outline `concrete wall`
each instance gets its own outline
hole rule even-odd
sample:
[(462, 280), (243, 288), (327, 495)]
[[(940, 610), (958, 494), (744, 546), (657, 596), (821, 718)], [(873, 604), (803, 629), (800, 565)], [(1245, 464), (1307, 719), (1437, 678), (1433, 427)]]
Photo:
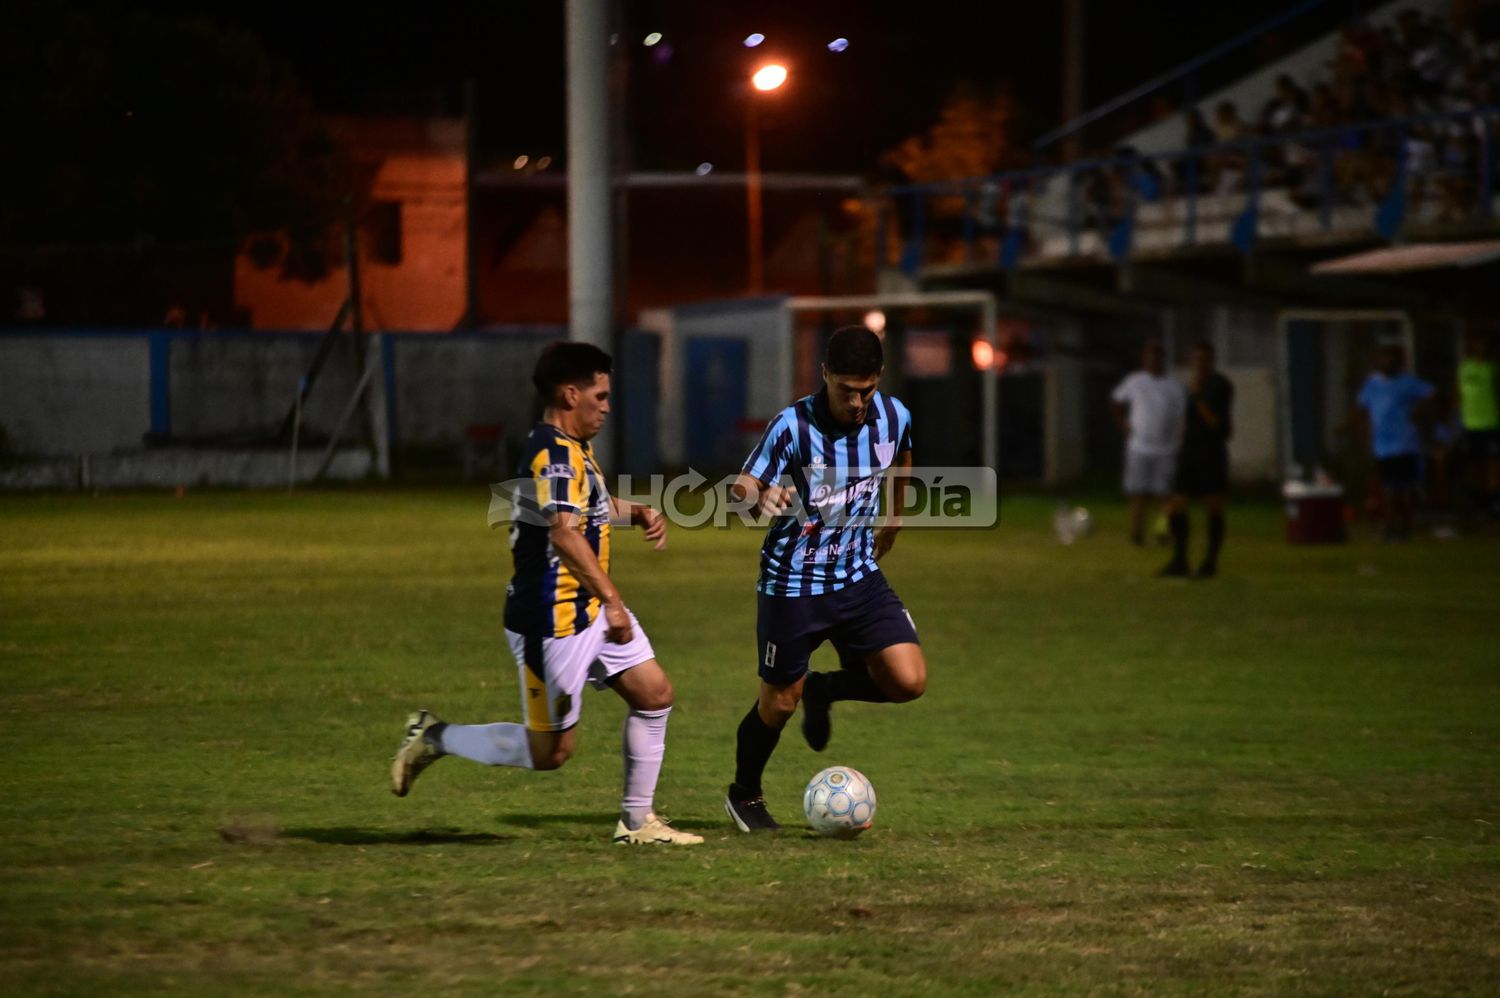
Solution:
[(14, 452), (44, 456), (96, 454), (139, 448), (144, 435), (151, 429), (151, 345), (148, 337), (73, 334), (0, 336), (0, 424), (5, 430), (8, 448)]
[(1043, 426), (1045, 461), (1044, 478), (1047, 484), (1059, 484), (1079, 478), (1087, 469), (1085, 437), (1086, 404), (1083, 395), (1086, 389), (1082, 362), (1077, 357), (1060, 354), (1049, 359), (1043, 373), (1045, 416)]
[(1221, 371), (1235, 386), (1235, 399), (1233, 411), (1234, 433), (1229, 445), (1231, 479), (1238, 482), (1263, 482), (1279, 480), (1277, 417), (1277, 397), (1274, 367), (1225, 367)]
[[(10, 452), (34, 461), (141, 454), (151, 433), (154, 451), (168, 440), (229, 448), (273, 438), (293, 403), (299, 383), (312, 364), (323, 337), (299, 333), (263, 334), (156, 331), (152, 332), (0, 334), (0, 419)], [(529, 328), (473, 334), (390, 334), (370, 339), (365, 364), (370, 368), (368, 413), (354, 412), (340, 439), (352, 444), (367, 425), (378, 441), (375, 470), (382, 471), (386, 445), (452, 446), (456, 457), (471, 424), (502, 424), (511, 443), (522, 440), (533, 422), (531, 372), (544, 343), (567, 336), (563, 328)], [(315, 439), (331, 436), (354, 392), (357, 376), (347, 339), (328, 355), (303, 409), (303, 437)], [(81, 481), (70, 464), (32, 469), (48, 481)], [(105, 481), (108, 467), (139, 478), (140, 463), (94, 463), (95, 477)], [(218, 482), (241, 466), (220, 456), (211, 480)], [(182, 476), (180, 454), (150, 475)], [(321, 443), (304, 445), (321, 453)]]
[(533, 421), (534, 390), (529, 380), (543, 344), (566, 336), (566, 330), (545, 328), (497, 335), (432, 337), (417, 335), (392, 337), (391, 345), (398, 443), (429, 445), (462, 441), (466, 427), (477, 424), (503, 424), (507, 439), (522, 442)]
[[(276, 336), (179, 337), (172, 340), (170, 355), (171, 435), (188, 439), (263, 431), (273, 433), (281, 424), (294, 399), (299, 382), (312, 363), (322, 337), (316, 334)], [(331, 433), (357, 381), (346, 341), (326, 360), (303, 411), (303, 427), (314, 435)]]

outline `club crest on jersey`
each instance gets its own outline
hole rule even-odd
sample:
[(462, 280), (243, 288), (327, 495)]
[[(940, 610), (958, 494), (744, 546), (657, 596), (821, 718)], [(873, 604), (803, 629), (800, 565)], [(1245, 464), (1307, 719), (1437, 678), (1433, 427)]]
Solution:
[(896, 444), (893, 441), (888, 443), (875, 443), (875, 449), (876, 455), (879, 462), (882, 467), (889, 466), (893, 459)]
[(809, 464), (809, 468), (813, 470), (822, 470), (826, 468), (826, 464), (824, 460), (821, 456), (814, 456)]

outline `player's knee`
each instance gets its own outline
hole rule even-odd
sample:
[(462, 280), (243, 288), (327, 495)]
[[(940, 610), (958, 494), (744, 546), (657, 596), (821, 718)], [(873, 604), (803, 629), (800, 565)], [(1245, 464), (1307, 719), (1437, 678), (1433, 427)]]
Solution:
[(651, 711), (664, 710), (673, 706), (674, 700), (674, 689), (669, 679), (664, 674), (659, 682), (641, 697), (641, 703), (637, 705), (637, 709)]
[(927, 680), (926, 662), (919, 659), (913, 666), (890, 675), (883, 688), (893, 702), (901, 703), (912, 701), (921, 697), (925, 692)]
[(916, 676), (904, 678), (896, 684), (894, 689), (888, 692), (892, 702), (900, 703), (909, 702), (921, 697), (925, 691), (926, 685), (926, 678), (925, 674)]
[(800, 693), (787, 688), (776, 691), (762, 700), (760, 712), (764, 721), (774, 727), (780, 728), (793, 716), (800, 700)]

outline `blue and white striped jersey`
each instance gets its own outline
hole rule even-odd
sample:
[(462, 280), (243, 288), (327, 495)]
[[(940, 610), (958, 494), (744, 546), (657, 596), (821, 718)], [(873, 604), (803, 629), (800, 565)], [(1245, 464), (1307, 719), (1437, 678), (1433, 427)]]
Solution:
[(777, 596), (810, 596), (836, 591), (878, 571), (874, 555), (874, 520), (880, 505), (880, 487), (885, 472), (899, 456), (911, 449), (911, 415), (900, 401), (877, 391), (873, 394), (865, 422), (852, 433), (832, 418), (825, 391), (802, 398), (776, 415), (741, 470), (765, 484), (792, 484), (798, 497), (785, 514), (774, 521), (762, 547), (759, 592)]

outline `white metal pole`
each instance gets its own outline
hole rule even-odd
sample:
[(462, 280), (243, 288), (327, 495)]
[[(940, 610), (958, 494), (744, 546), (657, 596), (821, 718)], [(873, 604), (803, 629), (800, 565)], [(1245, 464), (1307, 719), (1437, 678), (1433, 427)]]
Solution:
[(288, 480), (288, 491), (294, 491), (297, 479), (297, 465), (302, 413), (302, 399), (305, 392), (306, 379), (302, 378), (299, 383), (294, 402), (294, 415), (289, 459)]
[[(569, 282), (571, 338), (613, 352), (610, 208), (610, 165), (608, 104), (609, 36), (607, 0), (566, 0)], [(609, 462), (608, 431), (593, 441), (602, 462)]]
[[(982, 373), (982, 463), (999, 473), (999, 376), (996, 363), (990, 363)], [(993, 350), (993, 356), (998, 358), (1000, 347), (997, 328), (997, 307), (994, 299), (990, 297), (981, 300), (982, 334)]]

